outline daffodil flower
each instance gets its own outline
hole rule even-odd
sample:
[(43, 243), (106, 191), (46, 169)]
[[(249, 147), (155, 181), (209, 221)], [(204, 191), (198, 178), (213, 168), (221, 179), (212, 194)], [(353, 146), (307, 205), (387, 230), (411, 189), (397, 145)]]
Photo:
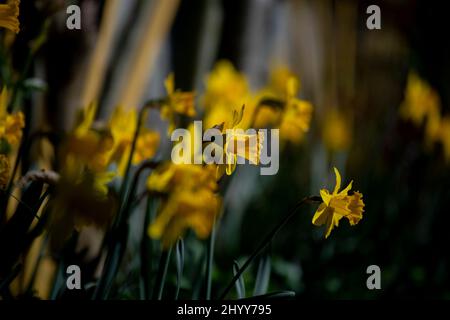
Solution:
[(0, 4), (0, 27), (2, 27), (10, 30), (16, 33), (20, 32), (20, 26), (18, 18), (19, 14), (19, 7), (20, 1), (18, 0), (8, 0), (6, 4)]
[(7, 111), (8, 100), (9, 98), (8, 91), (6, 87), (4, 87), (1, 93), (0, 98), (0, 140), (4, 139), (9, 145), (14, 147), (18, 145), (22, 137), (22, 131), (25, 125), (25, 118), (23, 112), (9, 113)]
[(175, 117), (177, 114), (192, 117), (196, 114), (194, 103), (194, 92), (182, 92), (175, 89), (175, 81), (174, 74), (172, 73), (165, 79), (165, 86), (167, 93), (167, 98), (161, 109), (161, 117), (164, 119), (169, 121), (169, 132), (172, 132), (175, 128)]
[(280, 136), (286, 140), (290, 141), (296, 144), (300, 143), (303, 139), (304, 135), (309, 129), (312, 116), (313, 107), (309, 102), (301, 100), (296, 97), (299, 87), (299, 81), (294, 77), (290, 77), (286, 85), (286, 94), (285, 109), (280, 126)]
[(171, 163), (166, 163), (154, 171), (149, 177), (147, 181), (147, 187), (149, 191), (168, 195), (163, 200), (160, 207), (159, 213), (154, 222), (149, 226), (148, 231), (149, 236), (155, 239), (160, 239), (162, 244), (163, 248), (167, 249), (189, 228), (193, 229), (199, 238), (205, 238), (210, 234), (216, 216), (219, 212), (221, 201), (220, 197), (215, 193), (218, 187), (215, 179), (214, 168), (210, 166), (190, 165), (178, 165)]
[(233, 111), (233, 120), (230, 128), (223, 128), (223, 130), (226, 134), (226, 140), (223, 149), (224, 164), (219, 164), (217, 167), (217, 171), (216, 175), (219, 179), (225, 171), (227, 175), (231, 175), (236, 168), (238, 157), (244, 158), (254, 165), (258, 165), (260, 162), (260, 157), (265, 135), (261, 132), (250, 134), (246, 133), (239, 125), (243, 119), (245, 107), (243, 106), (239, 112)]
[(336, 177), (336, 184), (332, 193), (325, 189), (321, 189), (320, 193), (323, 203), (320, 205), (312, 219), (312, 223), (317, 226), (326, 225), (325, 234), (325, 238), (328, 238), (333, 228), (338, 226), (339, 222), (343, 217), (347, 218), (352, 226), (358, 223), (362, 218), (364, 206), (361, 193), (357, 192), (349, 193), (352, 187), (352, 183), (351, 181), (347, 187), (340, 191), (341, 185), (341, 177), (339, 172), (335, 167), (334, 170)]
[(246, 102), (245, 100), (249, 93), (249, 86), (245, 75), (237, 71), (229, 61), (221, 60), (216, 64), (206, 80), (205, 87), (205, 94), (202, 102), (205, 109), (210, 110), (220, 106), (224, 106), (229, 110), (230, 107), (242, 105)]

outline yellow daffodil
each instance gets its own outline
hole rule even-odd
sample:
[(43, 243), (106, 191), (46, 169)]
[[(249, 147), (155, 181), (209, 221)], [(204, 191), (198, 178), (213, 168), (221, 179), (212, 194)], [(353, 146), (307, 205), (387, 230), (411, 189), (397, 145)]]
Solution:
[(239, 125), (242, 120), (244, 114), (245, 108), (243, 107), (240, 113), (234, 112), (234, 118), (232, 130), (227, 130), (226, 141), (224, 146), (226, 166), (226, 174), (230, 176), (236, 167), (238, 157), (241, 157), (247, 160), (254, 165), (258, 165), (260, 161), (260, 158), (264, 137), (261, 133), (250, 134), (242, 133), (243, 128), (239, 128)]
[(18, 18), (19, 14), (19, 7), (20, 1), (18, 0), (8, 0), (6, 4), (0, 4), (0, 27), (8, 29), (16, 33), (20, 32), (20, 26)]
[[(280, 136), (282, 140), (289, 141), (297, 145), (302, 141), (305, 134), (309, 130), (313, 109), (311, 103), (297, 98), (300, 87), (300, 82), (298, 78), (285, 67), (273, 70), (271, 76), (269, 86), (260, 92), (261, 101), (255, 117), (255, 125), (263, 127), (274, 124), (275, 120), (279, 122)], [(267, 101), (273, 101), (268, 104)], [(272, 112), (268, 111), (272, 108)]]
[(281, 138), (296, 144), (300, 143), (303, 139), (304, 135), (309, 129), (313, 108), (311, 103), (295, 98), (300, 85), (298, 79), (292, 77), (288, 79), (286, 86), (286, 102), (285, 109), (280, 126), (280, 134)]
[(400, 115), (404, 118), (412, 121), (417, 126), (421, 126), (426, 118), (430, 115), (439, 113), (440, 107), (440, 100), (438, 95), (434, 89), (430, 87), (430, 85), (419, 77), (415, 72), (411, 72), (408, 77), (404, 100), (400, 108)]
[(8, 183), (9, 179), (10, 165), (9, 159), (6, 155), (2, 154), (0, 154), (0, 190), (4, 189)]
[[(111, 161), (116, 161), (118, 165), (118, 171), (120, 176), (124, 175), (134, 136), (137, 126), (138, 117), (137, 113), (134, 109), (126, 111), (119, 105), (114, 111), (109, 123), (109, 125), (114, 144)], [(138, 137), (132, 160), (132, 164), (136, 165), (146, 159), (151, 159), (155, 154), (159, 145), (159, 133), (141, 127)]]
[(342, 113), (335, 109), (332, 109), (326, 113), (323, 126), (322, 137), (325, 144), (329, 151), (341, 151), (346, 150), (349, 148), (351, 141), (351, 127), (349, 122)]
[(334, 170), (336, 177), (336, 185), (331, 195), (327, 189), (321, 189), (320, 194), (323, 202), (317, 210), (312, 220), (312, 223), (317, 226), (326, 225), (325, 234), (325, 238), (328, 238), (333, 228), (338, 226), (339, 222), (343, 217), (347, 218), (352, 226), (358, 223), (362, 218), (362, 214), (364, 210), (364, 204), (362, 198), (362, 194), (358, 192), (351, 193), (350, 191), (352, 187), (352, 182), (350, 182), (348, 186), (341, 191), (339, 191), (341, 184), (341, 177), (339, 172), (335, 167)]
[(77, 161), (83, 163), (91, 170), (98, 172), (106, 170), (110, 160), (110, 156), (113, 149), (113, 138), (107, 129), (99, 130), (94, 130), (93, 126), (97, 108), (96, 104), (91, 104), (80, 112), (74, 130), (70, 133), (69, 133), (63, 148), (62, 157), (64, 163), (68, 157), (75, 157)]
[(116, 202), (108, 193), (108, 189), (107, 185), (114, 177), (116, 173), (110, 172), (96, 172), (89, 169), (73, 155), (69, 155), (65, 160), (65, 165), (61, 172), (54, 194), (50, 203), (52, 210), (50, 225), (56, 226), (50, 229), (50, 234), (51, 244), (54, 249), (61, 247), (70, 236), (74, 229), (79, 230), (84, 227), (93, 225), (99, 228), (106, 228), (112, 220), (113, 216), (116, 211)]
[(150, 237), (161, 240), (163, 248), (168, 249), (189, 228), (193, 229), (199, 238), (206, 238), (210, 233), (215, 219), (220, 207), (221, 201), (219, 196), (215, 194), (217, 187), (213, 168), (208, 166), (194, 165), (176, 165), (172, 163), (167, 163), (156, 170), (150, 175), (147, 182), (147, 186), (150, 191), (167, 194), (167, 197), (162, 201), (158, 215), (155, 220), (148, 228), (148, 233)]
[(8, 98), (8, 91), (5, 86), (2, 91), (0, 97), (0, 140), (3, 139), (11, 146), (15, 147), (19, 144), (22, 137), (22, 131), (25, 125), (25, 118), (23, 112), (9, 113), (7, 112)]
[(166, 103), (163, 104), (161, 110), (161, 117), (164, 119), (169, 121), (169, 132), (172, 132), (175, 128), (175, 118), (177, 114), (192, 117), (196, 114), (194, 102), (194, 93), (190, 92), (182, 92), (175, 89), (175, 81), (174, 74), (172, 73), (165, 79), (165, 87), (167, 92), (167, 96)]
[(214, 108), (218, 105), (224, 106), (229, 108), (242, 105), (246, 103), (246, 99), (249, 93), (248, 83), (244, 75), (236, 70), (232, 64), (228, 61), (222, 60), (215, 65), (211, 73), (207, 76), (206, 83), (205, 94), (203, 99), (203, 103), (206, 110)]
[(244, 105), (239, 112), (233, 111), (233, 119), (231, 124), (222, 123), (222, 132), (226, 134), (226, 139), (223, 148), (223, 164), (218, 164), (217, 167), (216, 178), (218, 179), (226, 172), (227, 175), (231, 175), (236, 168), (238, 157), (248, 160), (250, 164), (257, 165), (260, 163), (260, 156), (264, 140), (264, 136), (262, 132), (246, 133), (245, 129), (240, 125), (245, 113)]
[(443, 148), (444, 154), (446, 161), (450, 162), (450, 117), (446, 116), (445, 118), (444, 116), (440, 124), (439, 133), (440, 140), (442, 144)]
[[(279, 66), (275, 67), (272, 71), (270, 75), (269, 84), (269, 89), (273, 91), (274, 94), (280, 96), (285, 94), (286, 89), (286, 85), (291, 78), (297, 79), (294, 73), (286, 66), (282, 65)], [(297, 88), (298, 91), (301, 88)]]

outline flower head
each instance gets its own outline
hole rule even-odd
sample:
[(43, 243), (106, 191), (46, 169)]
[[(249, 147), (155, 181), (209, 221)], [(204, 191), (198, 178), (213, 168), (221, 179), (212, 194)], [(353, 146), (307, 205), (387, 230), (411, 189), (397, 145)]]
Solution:
[(282, 118), (280, 126), (280, 133), (281, 137), (296, 144), (300, 143), (303, 139), (304, 135), (309, 129), (313, 108), (309, 102), (296, 98), (296, 96), (300, 86), (298, 79), (294, 77), (290, 77), (287, 81), (285, 89), (286, 90), (285, 111)]
[[(265, 126), (273, 123), (274, 119), (279, 119), (280, 137), (284, 140), (289, 141), (295, 144), (302, 142), (305, 134), (309, 130), (313, 109), (311, 103), (297, 98), (300, 87), (300, 82), (298, 78), (286, 68), (277, 68), (272, 72), (269, 86), (263, 90), (260, 94), (263, 98), (257, 112), (255, 119), (255, 123), (259, 126)], [(273, 112), (267, 112), (271, 108)], [(268, 105), (267, 101), (272, 101)], [(281, 108), (281, 112), (277, 109)]]
[(423, 80), (415, 73), (411, 72), (408, 77), (404, 100), (400, 108), (400, 114), (403, 118), (411, 120), (414, 124), (418, 126), (422, 125), (424, 120), (431, 115), (439, 113), (440, 107), (440, 100), (437, 93), (428, 83)]
[(349, 193), (352, 187), (352, 183), (351, 181), (347, 187), (340, 191), (341, 185), (341, 177), (339, 172), (335, 167), (334, 170), (336, 177), (336, 184), (332, 193), (325, 189), (320, 190), (320, 194), (323, 202), (317, 210), (312, 220), (312, 223), (317, 226), (326, 225), (325, 238), (328, 238), (333, 228), (338, 226), (339, 222), (343, 217), (347, 218), (349, 222), (352, 226), (358, 223), (362, 218), (364, 206), (361, 193), (357, 192)]
[(16, 146), (19, 144), (22, 137), (22, 131), (25, 125), (25, 118), (23, 112), (9, 113), (7, 112), (8, 98), (8, 91), (6, 87), (4, 87), (1, 93), (0, 98), (0, 140), (3, 139), (11, 146)]
[(175, 115), (184, 115), (192, 118), (196, 114), (194, 102), (194, 96), (195, 96), (193, 92), (182, 92), (178, 90), (175, 90), (175, 80), (174, 75), (172, 72), (165, 81), (165, 86), (167, 93), (167, 98), (166, 103), (164, 103), (161, 109), (161, 117), (169, 121), (169, 132), (172, 132), (175, 128)]
[(20, 1), (18, 0), (8, 0), (6, 4), (0, 4), (0, 27), (2, 27), (10, 30), (16, 33), (20, 32), (20, 26), (18, 18), (19, 14), (19, 7)]
[(154, 222), (149, 226), (148, 231), (149, 236), (156, 239), (160, 239), (163, 247), (167, 249), (189, 228), (193, 229), (199, 238), (206, 238), (210, 233), (221, 203), (220, 197), (215, 193), (217, 189), (217, 185), (213, 168), (209, 166), (191, 165), (177, 165), (172, 163), (168, 163), (155, 170), (149, 177), (147, 183), (147, 187), (150, 191), (160, 193), (165, 195), (160, 207), (159, 213)]
[(227, 122), (222, 122), (222, 132), (226, 133), (226, 139), (223, 148), (222, 156), (223, 158), (222, 164), (218, 164), (217, 169), (216, 176), (218, 180), (226, 171), (226, 175), (231, 175), (234, 171), (237, 165), (238, 157), (248, 160), (250, 164), (257, 165), (260, 163), (260, 158), (264, 140), (264, 134), (261, 132), (257, 132), (254, 130), (250, 131), (245, 131), (240, 125), (245, 113), (245, 108), (244, 105), (238, 113), (234, 109), (231, 123)]
[(228, 108), (244, 104), (249, 92), (248, 91), (248, 82), (244, 75), (236, 70), (232, 64), (229, 61), (223, 60), (217, 63), (212, 71), (208, 76), (206, 80), (206, 88), (203, 103), (206, 110), (213, 108), (219, 105), (224, 106)]
[[(109, 122), (109, 126), (113, 140), (113, 149), (110, 161), (117, 163), (119, 175), (123, 176), (125, 171), (134, 136), (137, 126), (138, 116), (135, 109), (126, 111), (119, 105), (114, 111)], [(159, 145), (159, 134), (151, 130), (145, 128), (141, 128), (138, 137), (132, 160), (132, 164), (137, 164), (143, 161), (143, 160), (152, 158), (155, 154)]]

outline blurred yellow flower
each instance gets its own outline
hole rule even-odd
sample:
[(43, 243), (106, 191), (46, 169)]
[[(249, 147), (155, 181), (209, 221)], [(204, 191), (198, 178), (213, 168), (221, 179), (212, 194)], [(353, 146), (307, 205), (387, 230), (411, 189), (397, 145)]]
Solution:
[(109, 131), (105, 129), (101, 130), (94, 130), (93, 125), (97, 108), (96, 104), (90, 104), (87, 108), (83, 109), (79, 114), (73, 131), (69, 133), (62, 152), (63, 166), (67, 159), (72, 157), (85, 165), (91, 170), (98, 172), (106, 170), (110, 160), (111, 153), (113, 149), (113, 139)]
[(206, 79), (206, 85), (203, 103), (206, 110), (217, 107), (215, 105), (221, 105), (227, 108), (232, 108), (236, 106), (240, 106), (246, 103), (246, 99), (249, 93), (248, 83), (244, 75), (236, 70), (232, 64), (228, 61), (224, 60), (217, 62), (213, 69)]
[(282, 110), (277, 108), (270, 107), (270, 106), (263, 105), (258, 108), (257, 113), (254, 118), (254, 121), (253, 126), (256, 128), (265, 128), (272, 127), (279, 123), (282, 115)]
[(444, 116), (440, 124), (439, 133), (440, 140), (442, 144), (443, 148), (444, 154), (446, 161), (450, 162), (450, 117), (448, 116)]
[(115, 199), (108, 194), (108, 188), (107, 184), (114, 178), (115, 173), (111, 172), (97, 172), (90, 170), (78, 159), (76, 155), (69, 155), (65, 160), (65, 165), (62, 170), (53, 196), (50, 203), (52, 210), (50, 225), (56, 226), (49, 230), (52, 248), (56, 249), (61, 247), (70, 236), (74, 229), (79, 230), (83, 227), (93, 225), (100, 228), (106, 228), (110, 223), (117, 208)]
[(138, 164), (146, 160), (153, 158), (157, 150), (160, 143), (160, 135), (156, 132), (147, 129), (143, 129), (139, 135), (137, 139), (136, 148), (133, 157), (132, 164)]
[[(297, 98), (297, 95), (300, 89), (300, 80), (286, 67), (278, 67), (272, 71), (270, 78), (269, 86), (260, 92), (258, 96), (262, 97), (260, 106), (255, 117), (255, 124), (259, 127), (265, 127), (273, 124), (276, 120), (279, 122), (280, 136), (282, 140), (290, 141), (295, 144), (302, 142), (305, 134), (309, 130), (313, 109), (312, 104), (308, 102)], [(273, 102), (267, 103), (268, 99)]]
[(9, 145), (13, 146), (17, 146), (19, 144), (22, 137), (22, 130), (25, 125), (25, 118), (23, 112), (17, 112), (11, 114), (7, 112), (7, 108), (9, 96), (8, 95), (8, 91), (6, 87), (4, 87), (1, 93), (0, 98), (0, 140), (3, 139), (7, 141)]
[(296, 144), (300, 143), (303, 139), (304, 135), (309, 129), (311, 119), (313, 110), (311, 103), (301, 100), (296, 97), (300, 84), (297, 78), (291, 76), (286, 83), (286, 92), (285, 109), (280, 126), (280, 134), (281, 138)]
[(4, 189), (8, 183), (9, 179), (10, 165), (9, 160), (7, 156), (3, 154), (0, 154), (0, 189)]
[(167, 197), (162, 201), (158, 215), (155, 220), (148, 228), (148, 233), (150, 237), (161, 240), (162, 246), (166, 249), (173, 245), (178, 238), (181, 237), (188, 228), (192, 228), (200, 239), (206, 238), (210, 233), (217, 214), (218, 214), (221, 203), (220, 197), (215, 193), (217, 189), (217, 184), (215, 178), (214, 169), (212, 166), (190, 165), (178, 165), (171, 163), (166, 163), (151, 174), (148, 179), (147, 183), (147, 187), (150, 191), (167, 194)]
[(272, 90), (274, 94), (280, 96), (285, 94), (286, 85), (291, 78), (296, 79), (297, 85), (298, 86), (297, 90), (300, 90), (300, 83), (293, 72), (286, 66), (280, 65), (272, 70), (269, 79), (269, 86), (270, 90)]
[(416, 126), (421, 126), (426, 118), (431, 114), (438, 114), (440, 109), (440, 102), (438, 94), (435, 91), (428, 83), (423, 80), (415, 73), (411, 72), (408, 77), (404, 100), (400, 107), (400, 115), (405, 119), (411, 120)]
[(191, 92), (182, 92), (175, 89), (175, 83), (174, 74), (172, 73), (165, 79), (165, 86), (167, 93), (167, 101), (162, 105), (161, 112), (161, 117), (164, 119), (169, 121), (169, 132), (172, 132), (175, 128), (175, 118), (176, 114), (192, 117), (196, 114), (194, 102), (195, 93)]
[[(137, 126), (138, 117), (137, 113), (134, 109), (126, 111), (120, 106), (113, 111), (109, 124), (114, 144), (113, 149), (113, 153), (111, 157), (111, 162), (117, 162), (119, 175), (123, 176), (125, 172), (128, 159), (131, 149), (134, 136)], [(159, 145), (159, 135), (158, 133), (145, 128), (141, 128), (138, 137), (132, 160), (132, 164), (136, 165), (146, 159), (152, 158), (155, 154)]]
[(332, 151), (340, 151), (347, 150), (351, 143), (351, 126), (348, 120), (344, 116), (344, 115), (334, 108), (325, 114), (325, 119), (323, 125), (322, 137), (325, 144), (328, 149)]
[(8, 0), (6, 4), (0, 4), (0, 27), (8, 29), (16, 33), (20, 32), (20, 26), (18, 18), (19, 14), (19, 7), (20, 1), (18, 0)]
[(341, 177), (339, 172), (335, 167), (334, 170), (336, 177), (336, 184), (332, 194), (330, 194), (328, 190), (324, 189), (320, 190), (320, 194), (323, 202), (317, 210), (312, 220), (312, 223), (317, 226), (326, 225), (325, 238), (328, 238), (333, 228), (338, 226), (340, 219), (344, 217), (347, 218), (352, 226), (358, 223), (362, 218), (364, 206), (361, 193), (357, 192), (350, 193), (352, 186), (352, 182), (344, 189), (340, 192), (339, 190), (341, 186)]

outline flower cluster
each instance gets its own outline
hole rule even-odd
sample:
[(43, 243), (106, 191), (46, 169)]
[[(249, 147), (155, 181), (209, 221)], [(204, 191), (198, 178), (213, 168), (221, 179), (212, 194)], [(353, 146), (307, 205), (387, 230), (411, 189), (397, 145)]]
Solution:
[(450, 162), (450, 116), (441, 116), (441, 102), (438, 94), (427, 82), (422, 79), (415, 73), (411, 72), (408, 77), (404, 100), (400, 107), (400, 113), (401, 117), (412, 122), (415, 125), (419, 127), (424, 126), (425, 134), (425, 139), (428, 146), (437, 142), (442, 144), (446, 160)]

